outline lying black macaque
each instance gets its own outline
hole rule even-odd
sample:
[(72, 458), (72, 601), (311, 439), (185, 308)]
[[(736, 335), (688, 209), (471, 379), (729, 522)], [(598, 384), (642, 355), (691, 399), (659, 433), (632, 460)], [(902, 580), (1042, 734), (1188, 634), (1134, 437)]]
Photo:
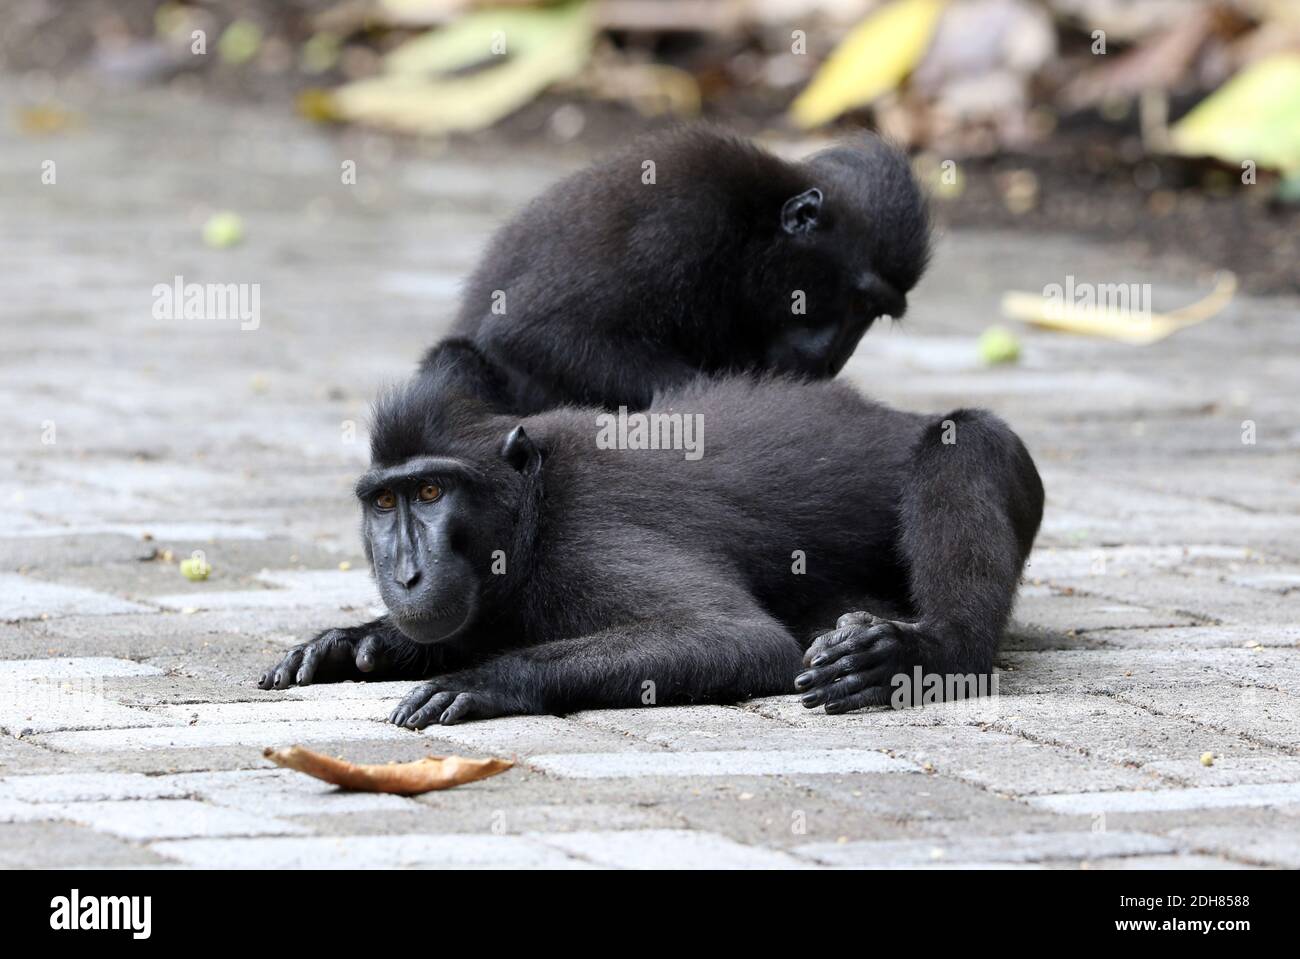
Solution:
[[(452, 338), (428, 351), (416, 381), (379, 404), (372, 439), (372, 470), (360, 481), (365, 548), (390, 615), (362, 626), (330, 630), (292, 651), (259, 681), (263, 688), (346, 679), (436, 677), (401, 703), (391, 719), (414, 728), (494, 715), (675, 702), (723, 702), (799, 688), (806, 705), (836, 712), (890, 701), (892, 677), (901, 673), (984, 674), (990, 666), (1042, 511), (1042, 486), (1025, 448), (1000, 420), (979, 410), (921, 417), (870, 403), (846, 387), (806, 382), (836, 375), (875, 318), (901, 315), (929, 256), (926, 206), (903, 156), (871, 137), (791, 165), (735, 138), (697, 128), (635, 145), (550, 189), (499, 232), (468, 285)], [(597, 410), (620, 406), (701, 419), (706, 434), (697, 461), (684, 450), (600, 450)]]
[(926, 203), (904, 154), (867, 135), (793, 165), (739, 138), (697, 126), (639, 141), (548, 189), (498, 232), (467, 285), (452, 335), (470, 339), (506, 377), (512, 409), (525, 414), (569, 403), (643, 409), (657, 390), (681, 384), (702, 372), (786, 372), (814, 378), (831, 378), (844, 366), (865, 331), (881, 316), (902, 317), (907, 295), (923, 273), (930, 249)]
[(668, 437), (690, 417), (698, 450), (599, 449), (599, 409), (562, 408), (522, 418), (509, 412), (508, 383), (467, 343), (451, 340), (432, 353), (424, 376), (378, 402), (372, 434), (372, 467), (357, 484), (365, 547), (389, 615), (368, 624), (328, 631), (293, 650), (259, 682), (263, 688), (352, 679), (428, 679), (394, 710), (391, 721), (413, 728), (502, 715), (672, 703), (723, 703), (798, 688), (806, 705), (835, 713), (889, 701), (897, 674), (984, 674), (989, 671), (1040, 519), (1044, 495), (1034, 465), (1020, 441), (996, 416), (970, 409), (935, 417), (901, 412), (870, 402), (844, 384), (746, 376), (703, 379), (658, 395), (646, 415), (670, 414)]

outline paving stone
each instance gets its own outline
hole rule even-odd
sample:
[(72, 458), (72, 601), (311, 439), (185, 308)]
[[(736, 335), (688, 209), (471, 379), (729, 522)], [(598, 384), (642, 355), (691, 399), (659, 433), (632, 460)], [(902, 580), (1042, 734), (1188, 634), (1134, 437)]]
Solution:
[(762, 737), (773, 732), (792, 731), (792, 728), (735, 707), (711, 706), (665, 706), (640, 709), (587, 710), (573, 715), (579, 721), (647, 741), (656, 745), (682, 749), (745, 748), (736, 744), (749, 741), (749, 737)]
[(1300, 596), (1269, 597), (1257, 590), (1229, 583), (1171, 573), (1146, 573), (1141, 575), (1064, 579), (1053, 579), (1053, 585), (1123, 602), (1139, 603), (1152, 594), (1160, 595), (1165, 605), (1208, 622), (1242, 625), (1272, 625), (1282, 627), (1293, 626), (1300, 617)]
[(506, 804), (501, 790), (486, 796), (486, 790), (470, 790), (477, 798), (473, 804), (461, 804), (450, 809), (445, 791), (425, 801), (415, 803), (417, 809), (384, 809), (380, 815), (373, 812), (332, 813), (328, 810), (288, 817), (320, 835), (485, 834), (519, 835), (538, 832), (679, 828), (683, 825), (681, 818), (668, 809), (632, 803), (576, 801), (533, 805), (515, 802)]
[(96, 657), (79, 657), (77, 658), (12, 660), (0, 660), (0, 680), (54, 679), (59, 680), (72, 680), (132, 676), (161, 676), (161, 671), (154, 667), (125, 660)]
[(1133, 833), (1107, 832), (1061, 832), (1022, 834), (945, 842), (933, 841), (892, 841), (807, 844), (796, 848), (796, 854), (824, 864), (876, 867), (972, 863), (1033, 863), (1051, 860), (1083, 860), (1169, 853), (1177, 851), (1177, 843), (1160, 837)]
[(68, 819), (100, 831), (139, 841), (179, 838), (222, 836), (264, 836), (307, 833), (306, 827), (277, 820), (266, 815), (254, 815), (197, 801), (178, 799), (59, 803), (43, 804), (37, 807), (46, 819)]
[(203, 542), (218, 540), (265, 539), (267, 534), (263, 531), (235, 524), (192, 522), (167, 522), (146, 524), (108, 523), (88, 524), (74, 527), (54, 525), (45, 523), (25, 531), (22, 537), (88, 537), (107, 536), (126, 537), (133, 541), (141, 541), (147, 534), (156, 541)]
[[(598, 802), (584, 802), (579, 804), (514, 805), (508, 808), (492, 809), (486, 820), (490, 828), (495, 827), (510, 834), (551, 833), (562, 831), (604, 831), (645, 829), (669, 825), (675, 817), (665, 810), (630, 803)], [(436, 821), (436, 831), (443, 831), (447, 817), (441, 815)], [(481, 830), (484, 816), (480, 818), (476, 831)]]
[(323, 868), (492, 867), (562, 868), (582, 865), (558, 849), (527, 838), (514, 836), (446, 836), (404, 835), (398, 836), (297, 837), (257, 839), (201, 840), (153, 843), (149, 848), (163, 857), (201, 868), (319, 869)]
[(686, 776), (832, 774), (864, 772), (905, 772), (917, 770), (913, 765), (878, 752), (846, 749), (790, 752), (782, 751), (716, 751), (689, 753), (582, 753), (533, 755), (526, 760), (530, 766), (561, 777), (576, 779), (652, 776)]
[(1218, 786), (1263, 783), (1300, 782), (1300, 756), (1274, 756), (1215, 758), (1213, 766), (1206, 766), (1198, 759), (1167, 760), (1148, 763), (1143, 767), (1144, 771), (1195, 786)]
[(877, 774), (826, 776), (790, 776), (789, 781), (812, 797), (896, 824), (903, 824), (933, 832), (955, 831), (962, 834), (996, 832), (1005, 833), (1057, 828), (1058, 816), (978, 786), (939, 775)]
[(131, 842), (85, 827), (63, 822), (0, 823), (0, 869), (26, 869), (37, 861), (46, 869), (125, 868), (155, 866), (165, 864), (163, 857)]
[(859, 724), (859, 728), (817, 729), (799, 728), (743, 708), (716, 706), (688, 706), (584, 711), (573, 715), (572, 719), (661, 747), (683, 751), (739, 750), (781, 750), (843, 748), (875, 748), (871, 728)]
[(743, 845), (725, 837), (707, 832), (679, 830), (634, 830), (628, 831), (578, 832), (555, 834), (534, 834), (532, 838), (596, 865), (651, 869), (718, 868), (798, 868), (801, 864), (797, 859), (780, 852)]
[(428, 729), (425, 733), (451, 743), (459, 750), (468, 750), (505, 756), (549, 752), (560, 742), (573, 752), (654, 751), (654, 747), (606, 730), (551, 716), (500, 717), (489, 722), (471, 723)]
[(1214, 669), (1246, 686), (1274, 687), (1293, 695), (1300, 696), (1300, 660), (1291, 649), (1270, 649), (1261, 647), (1243, 651), (1215, 664)]
[(330, 607), (342, 610), (369, 610), (373, 607), (382, 612), (377, 591), (368, 572), (310, 571), (281, 570), (267, 573), (257, 577), (272, 588), (232, 591), (191, 591), (153, 597), (151, 601), (166, 609), (180, 610), (190, 608), (205, 610), (310, 607)]
[(1108, 649), (1027, 651), (1005, 652), (999, 658), (1003, 669), (998, 676), (1004, 706), (1013, 707), (1022, 694), (1059, 691), (1096, 691), (1114, 693), (1136, 688), (1205, 686), (1226, 688), (1234, 677), (1231, 671), (1234, 666), (1252, 663), (1260, 652), (1243, 648), (1223, 649), (1175, 649), (1166, 644), (1160, 649)]
[[(1160, 871), (1169, 870), (1187, 871), (1194, 870), (1248, 870), (1258, 867), (1217, 856), (1185, 853), (1161, 855), (1142, 855), (1120, 858), (1104, 858), (1087, 860), (1086, 867), (1090, 870)], [(1058, 864), (1058, 868), (1078, 869), (1081, 864), (1071, 862)]]
[(0, 781), (0, 798), (13, 799), (34, 803), (61, 803), (119, 800), (185, 798), (190, 792), (166, 777), (147, 776), (136, 773), (74, 773), (70, 774), (9, 776)]
[(46, 820), (52, 818), (46, 809), (36, 805), (19, 800), (0, 797), (0, 823), (20, 823)]
[(288, 817), (292, 816), (358, 813), (420, 811), (421, 807), (410, 798), (382, 793), (348, 792), (296, 772), (258, 769), (183, 774), (157, 777), (165, 788), (184, 794), (196, 796), (212, 803), (260, 816)]
[(229, 703), (172, 705), (156, 707), (154, 713), (167, 717), (178, 723), (227, 725), (231, 724), (343, 720), (363, 720), (384, 721), (397, 701), (379, 701), (367, 699), (268, 700), (264, 698), (258, 701)]
[[(1073, 548), (1085, 543), (1088, 549), (1168, 546), (1179, 551), (1189, 546), (1185, 519), (1195, 515), (1195, 539), (1202, 544), (1216, 544), (1217, 548), (1238, 547), (1260, 553), (1287, 555), (1287, 543), (1294, 542), (1297, 529), (1294, 513), (1249, 511), (1228, 503), (1216, 503), (1201, 497), (1170, 495), (1144, 491), (1143, 482), (1152, 472), (1173, 473), (1193, 458), (1185, 454), (1169, 456), (1165, 462), (1151, 456), (1146, 442), (1148, 452), (1098, 478), (1084, 470), (1050, 472), (1046, 487), (1053, 492), (1058, 507), (1046, 511), (1044, 519), (1045, 545), (1061, 546), (1064, 539)], [(1145, 474), (1129, 479), (1119, 474), (1145, 460)], [(1186, 418), (1172, 425), (1195, 428), (1197, 420)], [(1101, 442), (1114, 446), (1116, 435), (1113, 429)], [(1223, 423), (1221, 427), (1226, 434), (1238, 424)], [(1040, 576), (1037, 565), (1030, 567), (1030, 576)], [(1274, 485), (1283, 486), (1286, 482), (1274, 474)]]
[(146, 611), (149, 607), (110, 595), (76, 587), (59, 585), (12, 573), (0, 573), (0, 619), (7, 620), (35, 619), (43, 617), (79, 614), (107, 615)]
[(1166, 790), (1151, 792), (1111, 792), (1041, 796), (1028, 799), (1031, 805), (1061, 813), (1089, 815), (1116, 812), (1166, 811), (1251, 806), (1300, 805), (1300, 783), (1270, 783)]
[[(125, 595), (144, 601), (157, 594), (230, 590), (234, 588), (269, 588), (269, 584), (257, 578), (259, 573), (289, 565), (336, 571), (340, 556), (315, 544), (299, 543), (286, 536), (224, 539), (180, 539), (150, 535), (149, 540), (115, 536), (68, 536), (0, 540), (0, 558), (22, 548), (22, 567), (42, 580)], [(198, 551), (202, 553), (212, 567), (207, 579), (198, 583), (186, 580), (180, 572), (179, 561)], [(204, 483), (207, 498), (214, 496), (212, 483)]]
[(1128, 689), (1117, 694), (1117, 699), (1137, 705), (1162, 715), (1183, 717), (1209, 727), (1235, 733), (1254, 741), (1267, 743), (1283, 749), (1300, 749), (1300, 696), (1255, 686), (1217, 686), (1187, 686), (1181, 689), (1158, 688)]
[(1293, 869), (1300, 869), (1300, 828), (1284, 832), (1274, 829), (1217, 826), (1212, 828), (1199, 827), (1173, 830), (1170, 834), (1180, 843), (1197, 850), (1216, 852), (1223, 855), (1271, 866)]
[[(502, 775), (459, 788), (413, 797), (427, 812), (419, 827), (404, 831), (440, 834), (445, 832), (506, 833), (583, 830), (588, 831), (622, 828), (682, 827), (681, 801), (693, 796), (716, 797), (735, 806), (735, 790), (724, 796), (712, 787), (716, 780), (683, 780), (677, 777), (636, 780), (601, 779), (585, 781), (576, 789), (573, 781), (549, 777), (522, 764)], [(754, 788), (777, 780), (739, 777), (725, 781), (729, 787)], [(367, 833), (392, 832), (377, 819), (360, 830)], [(302, 820), (316, 826), (321, 816)]]
[[(264, 759), (261, 742), (245, 742), (237, 744), (191, 748), (182, 746), (145, 749), (105, 750), (90, 752), (68, 752), (36, 747), (41, 758), (24, 764), (23, 773), (54, 775), (85, 772), (135, 772), (151, 775), (272, 768), (269, 760)], [(468, 752), (443, 741), (412, 735), (409, 741), (393, 740), (323, 740), (304, 744), (321, 753), (364, 763), (381, 763), (416, 760), (429, 755), (448, 755)]]
[(1099, 647), (1124, 647), (1145, 650), (1165, 650), (1176, 647), (1215, 648), (1276, 647), (1291, 648), (1300, 642), (1300, 626), (1273, 625), (1254, 625), (1244, 626), (1208, 625), (1188, 628), (1132, 629), (1110, 629), (1088, 633), (1088, 637)]
[(35, 745), (6, 736), (0, 736), (0, 776), (7, 775), (20, 770), (25, 772), (31, 766), (42, 762), (56, 755)]
[(198, 649), (211, 651), (219, 647), (212, 641), (259, 641), (268, 661), (287, 646), (300, 642), (330, 625), (339, 625), (340, 615), (337, 611), (299, 608), (196, 610), (184, 613), (153, 611), (145, 615), (122, 615), (110, 617), (92, 617), (70, 616), (32, 625), (48, 640), (80, 644), (92, 641), (110, 645), (126, 641), (153, 641), (143, 648), (151, 650), (173, 648), (191, 651)]
[(55, 731), (85, 729), (111, 729), (171, 725), (176, 722), (164, 716), (117, 704), (98, 694), (97, 680), (64, 680), (60, 681), (36, 680), (10, 681), (0, 678), (0, 728), (11, 735), (22, 736)]
[(1081, 633), (1118, 628), (1131, 629), (1157, 627), (1189, 626), (1198, 622), (1197, 618), (1171, 610), (1154, 609), (1126, 603), (1120, 603), (1083, 595), (1065, 595), (1040, 587), (1041, 592), (1034, 592), (1034, 587), (1025, 587), (1018, 596), (1014, 617), (1017, 628), (1029, 626), (1062, 632)]
[(1295, 590), (1300, 590), (1300, 570), (1293, 567), (1285, 570), (1277, 569), (1271, 571), (1230, 576), (1229, 581), (1235, 584), (1285, 595)]
[(1170, 785), (1150, 763), (1140, 770), (1082, 754), (1077, 751), (1043, 744), (1012, 735), (965, 727), (894, 727), (876, 734), (877, 746), (930, 771), (1006, 795), (1025, 796), (1071, 789), (1098, 790), (1159, 788)]
[(1156, 715), (1140, 708), (1099, 696), (1081, 697), (1063, 694), (1045, 694), (1036, 696), (1004, 697), (1008, 701), (1014, 700), (1014, 709), (993, 723), (995, 729), (1039, 741), (1078, 750), (1111, 762), (1141, 764), (1154, 760), (1198, 757), (1205, 752), (1234, 757), (1255, 753), (1267, 754), (1269, 750), (1232, 734), (1221, 733), (1181, 718)]
[[(890, 838), (928, 834), (931, 822), (906, 821), (879, 811), (909, 787), (915, 792), (918, 777), (913, 774), (862, 774), (851, 777), (808, 777), (817, 784), (829, 780), (843, 785), (845, 780), (868, 781), (862, 789), (843, 788), (832, 796), (799, 777), (773, 776), (739, 776), (690, 778), (670, 777), (641, 780), (584, 780), (584, 792), (600, 783), (625, 784), (633, 797), (658, 799), (654, 807), (671, 817), (671, 825), (721, 834), (745, 845), (784, 849), (801, 842), (843, 838)], [(880, 800), (876, 807), (862, 797), (870, 796)]]
[(980, 725), (995, 721), (1008, 707), (1003, 696), (931, 704), (914, 709), (896, 710), (888, 708), (866, 709), (843, 715), (828, 715), (821, 709), (809, 709), (801, 705), (798, 698), (791, 696), (757, 698), (742, 704), (742, 708), (793, 726), (821, 732), (843, 731), (856, 735), (870, 736), (872, 730), (898, 726), (917, 727)]
[(268, 699), (267, 693), (249, 683), (242, 686), (233, 685), (228, 682), (205, 680), (173, 675), (167, 676), (100, 680), (100, 687), (104, 696), (122, 705), (142, 707), (200, 705), (227, 703), (256, 703), (277, 701)]
[(52, 569), (64, 574), (70, 568), (77, 565), (92, 565), (101, 566), (118, 563), (143, 561), (153, 556), (156, 548), (153, 543), (122, 535), (104, 534), (71, 536), (19, 537), (0, 535), (0, 570), (17, 571), (35, 569)]
[(94, 752), (110, 750), (145, 750), (181, 747), (190, 749), (255, 743), (259, 747), (318, 743), (324, 741), (375, 740), (404, 741), (419, 734), (382, 722), (370, 721), (325, 720), (267, 724), (232, 723), (117, 730), (92, 730), (44, 734), (32, 737), (34, 743), (53, 749), (78, 752)]
[[(319, 631), (318, 627), (338, 619), (338, 612), (295, 608), (291, 610), (233, 610), (189, 613), (153, 612), (144, 615), (126, 614), (108, 617), (74, 616), (24, 623), (20, 638), (4, 647), (12, 657), (50, 658), (91, 650), (101, 655), (137, 661), (163, 671), (183, 672), (191, 678), (209, 678), (198, 673), (218, 672), (220, 667), (240, 657), (244, 680), (251, 684), (258, 674), (281, 657), (286, 647)], [(222, 675), (227, 685), (235, 677)]]
[(1147, 574), (1154, 570), (1188, 568), (1199, 562), (1209, 561), (1216, 565), (1247, 562), (1251, 557), (1251, 551), (1246, 548), (1213, 544), (1188, 544), (1173, 546), (1109, 546), (1083, 549), (1067, 549), (1055, 548), (1035, 551), (1030, 568), (1032, 577), (1053, 580), (1093, 576), (1100, 578), (1113, 575)]
[(421, 683), (414, 681), (387, 681), (385, 682), (346, 682), (300, 687), (291, 687), (287, 690), (261, 693), (264, 697), (268, 695), (298, 700), (322, 701), (351, 700), (360, 699), (398, 702)]

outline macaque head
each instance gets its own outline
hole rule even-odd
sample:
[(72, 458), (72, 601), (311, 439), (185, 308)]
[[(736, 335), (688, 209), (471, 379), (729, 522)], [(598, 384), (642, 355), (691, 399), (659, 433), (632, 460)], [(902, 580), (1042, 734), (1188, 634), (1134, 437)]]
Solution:
[(799, 167), (810, 186), (784, 200), (778, 213), (777, 239), (760, 259), (755, 282), (761, 292), (757, 305), (771, 322), (764, 367), (817, 378), (834, 376), (845, 364), (865, 332), (882, 315), (900, 319), (907, 307), (906, 297), (922, 275), (929, 257), (929, 224), (925, 198), (904, 154), (877, 137), (864, 137), (814, 155)]
[(541, 455), (521, 426), (505, 432), (502, 419), (479, 405), (448, 397), (428, 375), (380, 399), (372, 427), (372, 466), (355, 485), (362, 512), (361, 532), (365, 551), (380, 594), (397, 629), (421, 645), (448, 642), (463, 636), (505, 587), (510, 564), (524, 562), (520, 545), (532, 539), (519, 536), (519, 526), (533, 515), (520, 505), (534, 490), (540, 471)]

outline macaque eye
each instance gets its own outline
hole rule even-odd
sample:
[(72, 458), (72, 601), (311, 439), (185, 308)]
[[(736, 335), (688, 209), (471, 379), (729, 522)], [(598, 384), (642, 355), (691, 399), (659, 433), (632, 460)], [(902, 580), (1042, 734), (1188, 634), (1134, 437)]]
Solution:
[(418, 498), (423, 502), (432, 502), (436, 500), (441, 496), (442, 492), (441, 488), (434, 484), (430, 483), (422, 486), (418, 493)]
[(378, 509), (385, 510), (390, 510), (395, 508), (397, 504), (397, 499), (392, 491), (386, 489), (381, 491), (374, 497), (374, 504)]

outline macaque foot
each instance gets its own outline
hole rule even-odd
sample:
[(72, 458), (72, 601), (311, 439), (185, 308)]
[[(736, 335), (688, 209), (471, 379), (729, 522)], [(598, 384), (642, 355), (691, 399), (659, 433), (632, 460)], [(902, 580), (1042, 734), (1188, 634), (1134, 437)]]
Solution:
[(920, 657), (921, 636), (915, 624), (891, 621), (863, 612), (845, 614), (838, 620), (836, 629), (818, 637), (804, 654), (804, 670), (795, 679), (795, 690), (802, 693), (801, 702), (807, 709), (824, 705), (827, 714), (837, 714), (869, 706), (890, 705), (895, 677), (907, 674)]

